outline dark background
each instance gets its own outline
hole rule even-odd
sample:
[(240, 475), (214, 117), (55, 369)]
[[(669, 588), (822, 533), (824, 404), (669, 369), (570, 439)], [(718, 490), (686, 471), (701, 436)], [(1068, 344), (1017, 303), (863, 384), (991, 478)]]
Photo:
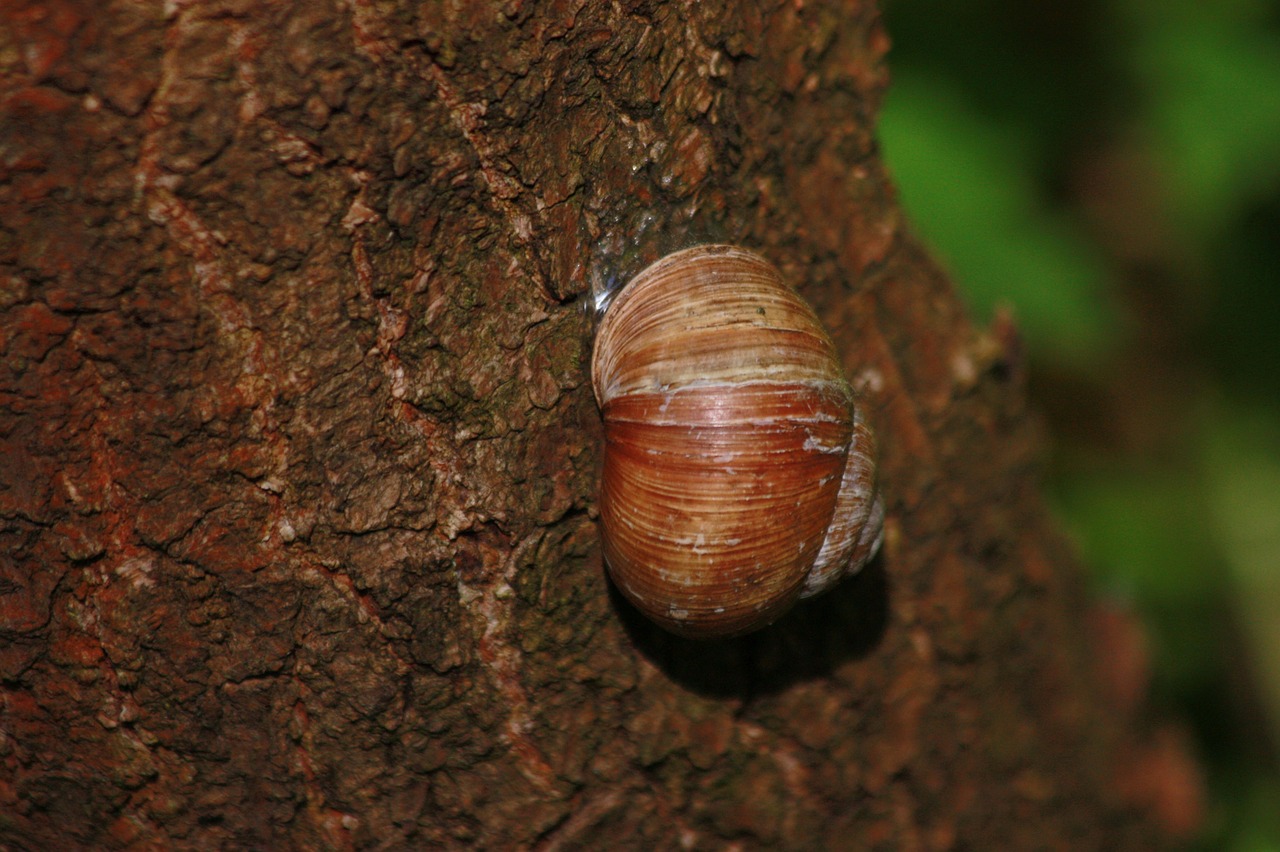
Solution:
[(1143, 627), (1149, 658), (1126, 675), (1150, 694), (1153, 722), (1184, 730), (1204, 768), (1207, 808), (1197, 849), (1280, 850), (1280, 571), (1280, 83), (1280, 2), (1152, 0), (1042, 4), (992, 0), (947, 5), (919, 0), (885, 0), (893, 83), (880, 126), (885, 153), (913, 223), (956, 277), (980, 326), (1002, 310), (1013, 314), (1031, 358), (1031, 390), (1049, 434), (1048, 489), (1101, 594)]

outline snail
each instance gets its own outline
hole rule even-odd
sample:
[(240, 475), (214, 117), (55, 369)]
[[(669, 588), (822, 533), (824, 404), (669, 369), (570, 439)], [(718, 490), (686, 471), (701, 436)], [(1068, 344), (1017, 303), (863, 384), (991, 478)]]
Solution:
[(596, 333), (591, 366), (593, 388), (604, 420), (605, 452), (599, 509), (605, 562), (615, 586), (647, 617), (676, 634), (704, 638), (735, 636), (771, 624), (801, 598), (817, 595), (866, 563), (880, 546), (884, 509), (876, 491), (875, 441), (829, 338), (812, 309), (761, 255), (730, 245), (703, 245), (674, 252), (642, 270), (611, 302)]

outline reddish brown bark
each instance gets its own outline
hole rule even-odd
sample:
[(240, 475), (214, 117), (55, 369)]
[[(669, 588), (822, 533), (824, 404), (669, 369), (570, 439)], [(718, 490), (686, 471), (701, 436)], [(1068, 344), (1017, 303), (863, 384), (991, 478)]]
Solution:
[[(1128, 768), (1142, 752), (1133, 710), (1117, 711), (1097, 683), (1079, 577), (1035, 495), (1035, 441), (1022, 400), (1016, 335), (1004, 327), (975, 333), (949, 285), (905, 232), (873, 140), (873, 117), (886, 84), (886, 39), (870, 2), (490, 3), (0, 1), (0, 328), (0, 848), (718, 847), (1145, 849), (1154, 841)], [(594, 280), (623, 276), (664, 250), (708, 237), (740, 243), (767, 254), (819, 309), (868, 401), (881, 440), (889, 533), (882, 558), (856, 579), (752, 637), (705, 645), (664, 636), (612, 597), (601, 568), (594, 512), (601, 429), (586, 377), (588, 320), (579, 306)]]

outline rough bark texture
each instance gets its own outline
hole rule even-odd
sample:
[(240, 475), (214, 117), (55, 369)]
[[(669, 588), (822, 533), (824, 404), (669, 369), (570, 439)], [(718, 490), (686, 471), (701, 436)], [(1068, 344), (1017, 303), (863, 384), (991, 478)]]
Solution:
[[(1006, 326), (975, 333), (950, 286), (905, 232), (872, 135), (889, 46), (872, 2), (395, 3), (382, 0), (46, 1), (0, 0), (0, 712), (0, 848), (649, 848), (1120, 849), (1151, 845), (1129, 769), (1142, 746), (1131, 706), (1100, 686), (1079, 577), (1035, 495), (1035, 437), (1023, 405), (1016, 337)], [(678, 245), (714, 237), (761, 250), (813, 301), (839, 345), (880, 437), (889, 533), (882, 557), (862, 575), (756, 635), (716, 644), (677, 640), (644, 623), (613, 596), (602, 572), (594, 514), (601, 427), (587, 380), (589, 290)]]

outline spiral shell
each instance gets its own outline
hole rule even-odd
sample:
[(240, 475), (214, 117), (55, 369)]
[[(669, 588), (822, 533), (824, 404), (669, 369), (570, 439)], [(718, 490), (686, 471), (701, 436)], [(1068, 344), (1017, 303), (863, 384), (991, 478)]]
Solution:
[(645, 269), (613, 300), (598, 329), (592, 359), (592, 382), (603, 417), (606, 443), (600, 510), (604, 556), (615, 585), (646, 616), (676, 633), (697, 637), (734, 636), (771, 623), (800, 599), (824, 590), (871, 558), (878, 546), (884, 511), (875, 490), (874, 437), (856, 405), (832, 343), (811, 308), (782, 279), (774, 267), (755, 253), (731, 246), (704, 245), (673, 253)]

